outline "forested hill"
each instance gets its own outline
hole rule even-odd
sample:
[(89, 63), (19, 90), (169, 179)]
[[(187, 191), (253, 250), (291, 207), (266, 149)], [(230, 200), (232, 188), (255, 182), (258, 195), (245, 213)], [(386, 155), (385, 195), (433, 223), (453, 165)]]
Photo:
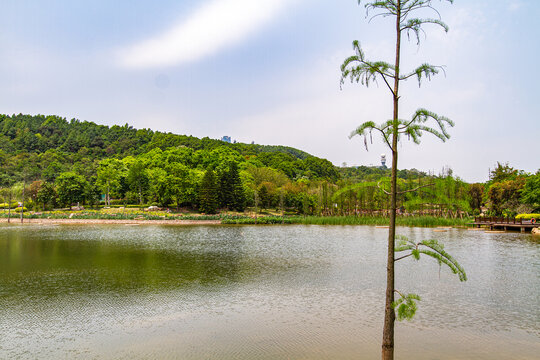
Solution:
[(201, 139), (191, 136), (160, 132), (147, 129), (136, 129), (127, 124), (123, 126), (115, 125), (111, 127), (74, 119), (70, 121), (57, 116), (29, 115), (20, 114), (11, 116), (7, 115), (0, 115), (0, 148), (9, 154), (20, 151), (40, 153), (51, 149), (55, 149), (68, 153), (76, 153), (84, 148), (87, 154), (99, 158), (115, 156), (122, 157), (144, 153), (155, 148), (166, 149), (170, 147), (184, 146), (197, 150), (212, 150), (221, 146), (230, 147), (244, 156), (254, 155), (267, 152), (273, 152), (289, 154), (298, 159), (304, 160), (312, 155), (292, 147), (237, 143), (228, 143), (206, 137)]
[[(232, 144), (223, 141), (133, 128), (128, 125), (107, 127), (90, 122), (64, 119), (56, 116), (0, 115), (0, 205), (14, 207), (13, 199), (24, 199), (35, 209), (65, 207), (79, 203), (92, 205), (103, 203), (119, 202), (123, 204), (151, 204), (191, 208), (210, 214), (220, 209), (243, 211), (244, 207), (281, 208), (304, 214), (355, 214), (359, 211), (380, 211), (388, 206), (388, 199), (379, 188), (379, 184), (388, 181), (389, 169), (363, 166), (337, 169), (331, 162), (290, 147), (236, 143)], [(398, 185), (409, 192), (399, 199), (399, 206), (412, 213), (425, 211), (452, 216), (471, 212), (480, 213), (482, 207), (487, 207), (492, 215), (513, 215), (540, 209), (540, 170), (534, 175), (498, 163), (489, 182), (482, 184), (466, 184), (447, 170), (435, 177), (414, 169), (398, 171)]]
[(305, 177), (311, 179), (321, 178), (336, 181), (339, 177), (337, 168), (327, 160), (318, 158), (300, 150), (291, 147), (238, 143), (229, 143), (205, 137), (201, 139), (191, 136), (160, 132), (147, 129), (136, 129), (128, 125), (111, 127), (74, 119), (68, 121), (60, 116), (20, 115), (0, 115), (0, 163), (5, 171), (16, 177), (17, 169), (21, 169), (24, 162), (32, 162), (32, 172), (46, 172), (48, 167), (53, 166), (48, 172), (58, 172), (71, 170), (84, 164), (88, 164), (107, 158), (122, 159), (129, 156), (137, 156), (148, 153), (155, 149), (166, 150), (172, 148), (185, 147), (193, 150), (194, 162), (189, 165), (202, 169), (209, 165), (206, 154), (221, 149), (227, 149), (231, 154), (239, 156), (239, 160), (246, 161), (257, 167), (267, 167), (280, 170), (291, 179)]

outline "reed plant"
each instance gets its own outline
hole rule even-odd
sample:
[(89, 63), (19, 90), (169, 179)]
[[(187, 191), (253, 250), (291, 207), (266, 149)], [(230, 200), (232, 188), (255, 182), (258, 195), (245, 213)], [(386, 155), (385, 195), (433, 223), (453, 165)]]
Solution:
[[(360, 225), (385, 226), (389, 226), (389, 218), (380, 216), (309, 216), (305, 217), (301, 216), (267, 216), (263, 217), (254, 218), (246, 217), (240, 217), (233, 219), (224, 219), (221, 223), (228, 224), (295, 224), (318, 225)], [(429, 216), (417, 216), (415, 217), (397, 217), (396, 222), (397, 226), (422, 227), (453, 226), (466, 226), (472, 219), (458, 219), (444, 218)]]

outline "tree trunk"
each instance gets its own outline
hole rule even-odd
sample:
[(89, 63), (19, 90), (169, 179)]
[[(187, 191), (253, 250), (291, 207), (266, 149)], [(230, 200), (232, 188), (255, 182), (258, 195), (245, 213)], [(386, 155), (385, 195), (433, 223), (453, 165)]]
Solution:
[(255, 224), (257, 224), (257, 215), (259, 199), (257, 190), (254, 191), (254, 196), (255, 212)]
[(388, 241), (387, 264), (387, 282), (383, 333), (382, 352), (382, 360), (393, 360), (394, 356), (394, 335), (395, 313), (392, 304), (394, 301), (394, 257), (396, 214), (397, 186), (398, 138), (399, 100), (399, 73), (401, 32), (400, 28), (401, 12), (401, 4), (398, 0), (397, 5), (396, 28), (396, 44), (395, 71), (393, 101), (393, 116), (392, 157), (391, 186), (390, 220)]
[(11, 211), (10, 212), (12, 198), (11, 189), (8, 191), (10, 191), (8, 197), (9, 201), (8, 199), (8, 223), (10, 223), (10, 219)]
[(22, 198), (22, 204), (20, 218), (20, 222), (23, 223), (24, 204), (25, 190), (26, 181), (23, 181)]

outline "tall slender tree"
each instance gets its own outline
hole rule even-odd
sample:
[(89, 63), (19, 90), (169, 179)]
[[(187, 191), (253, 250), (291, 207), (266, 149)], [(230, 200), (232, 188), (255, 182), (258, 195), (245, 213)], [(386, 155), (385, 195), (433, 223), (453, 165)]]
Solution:
[(235, 161), (231, 165), (229, 173), (230, 187), (231, 185), (233, 197), (232, 208), (237, 211), (242, 212), (245, 210), (246, 202), (246, 198), (239, 172), (238, 165)]
[[(429, 79), (440, 72), (442, 68), (425, 63), (409, 72), (400, 71), (401, 58), (402, 36), (412, 34), (419, 44), (424, 25), (431, 24), (441, 27), (444, 31), (448, 31), (448, 26), (438, 18), (428, 18), (416, 17), (417, 13), (424, 14), (427, 9), (434, 12), (435, 16), (439, 15), (431, 0), (382, 0), (380, 1), (366, 1), (365, 6), (368, 16), (390, 18), (394, 19), (395, 33), (395, 58), (393, 63), (382, 61), (372, 61), (367, 59), (358, 41), (353, 42), (354, 55), (347, 57), (341, 67), (342, 74), (341, 83), (348, 79), (366, 86), (375, 81), (381, 81), (388, 89), (392, 97), (393, 105), (393, 114), (391, 119), (379, 124), (372, 121), (365, 122), (351, 133), (351, 137), (356, 135), (363, 136), (367, 148), (367, 136), (371, 136), (372, 131), (379, 132), (392, 154), (391, 181), (390, 192), (384, 190), (390, 197), (390, 217), (387, 259), (387, 281), (382, 348), (382, 359), (393, 359), (394, 345), (395, 302), (394, 297), (395, 289), (394, 282), (396, 205), (399, 192), (397, 186), (398, 144), (401, 136), (406, 135), (417, 144), (424, 133), (431, 133), (445, 142), (450, 137), (446, 130), (446, 126), (454, 126), (451, 120), (423, 108), (418, 109), (410, 119), (403, 119), (399, 117), (400, 83), (416, 77), (420, 85), (424, 78)], [(435, 126), (429, 126), (429, 122), (434, 122)], [(410, 304), (413, 299), (408, 299)], [(454, 0), (448, 0), (451, 4)], [(408, 189), (412, 191), (417, 189)]]
[(214, 214), (217, 212), (218, 202), (218, 191), (216, 182), (216, 178), (214, 172), (211, 168), (208, 168), (205, 173), (201, 181), (199, 192), (199, 211), (208, 214)]
[(127, 176), (127, 181), (129, 186), (137, 192), (139, 199), (139, 205), (142, 205), (143, 201), (143, 192), (148, 186), (148, 177), (146, 172), (146, 168), (145, 164), (141, 161), (137, 159), (129, 168)]

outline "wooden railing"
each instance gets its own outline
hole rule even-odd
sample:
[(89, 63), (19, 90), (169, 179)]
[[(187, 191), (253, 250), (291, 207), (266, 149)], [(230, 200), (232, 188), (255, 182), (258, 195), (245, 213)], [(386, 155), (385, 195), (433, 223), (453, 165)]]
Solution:
[(475, 217), (475, 223), (486, 223), (507, 224), (529, 224), (532, 222), (529, 220), (525, 220), (525, 222), (522, 218), (518, 219), (509, 217)]

